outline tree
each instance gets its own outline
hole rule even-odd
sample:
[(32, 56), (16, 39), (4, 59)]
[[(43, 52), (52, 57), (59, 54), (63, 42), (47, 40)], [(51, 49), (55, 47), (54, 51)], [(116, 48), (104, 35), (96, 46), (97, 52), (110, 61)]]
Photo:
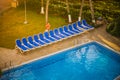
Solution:
[(70, 24), (72, 21), (70, 13), (69, 5), (68, 0), (66, 0), (66, 4), (68, 16), (68, 20)]
[(79, 14), (78, 21), (81, 21), (82, 11), (84, 3), (84, 0), (82, 0), (82, 1)]
[(49, 2), (51, 0), (47, 0), (46, 3), (46, 16), (45, 14), (46, 21), (46, 25), (48, 22), (48, 14)]
[(44, 9), (43, 0), (41, 0), (41, 14), (44, 14)]
[(27, 24), (28, 23), (27, 18), (26, 7), (26, 0), (24, 0), (25, 12), (25, 17), (24, 24)]
[(92, 20), (93, 23), (95, 23), (94, 11), (92, 3), (92, 0), (89, 0), (91, 12)]

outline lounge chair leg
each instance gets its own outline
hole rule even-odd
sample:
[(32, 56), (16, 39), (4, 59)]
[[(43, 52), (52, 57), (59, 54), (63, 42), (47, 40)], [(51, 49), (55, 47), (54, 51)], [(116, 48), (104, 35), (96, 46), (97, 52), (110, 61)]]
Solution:
[(21, 50), (16, 46), (15, 47), (16, 52), (17, 50), (17, 54), (23, 54), (23, 51)]
[(15, 51), (16, 49), (18, 55), (19, 52), (19, 48), (18, 50), (17, 46), (15, 46)]

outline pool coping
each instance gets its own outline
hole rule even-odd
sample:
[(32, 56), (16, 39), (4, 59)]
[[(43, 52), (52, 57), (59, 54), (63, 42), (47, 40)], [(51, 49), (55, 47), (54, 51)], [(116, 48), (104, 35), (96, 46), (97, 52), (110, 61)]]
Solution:
[(116, 51), (110, 47), (103, 43), (101, 43), (97, 41), (91, 40), (93, 41), (84, 42), (86, 43), (78, 44), (73, 46), (59, 51), (46, 55), (33, 59), (22, 63), (18, 65), (12, 66), (8, 68), (2, 69), (3, 72), (9, 70), (9, 69), (13, 69), (21, 66), (27, 64), (31, 62), (33, 62), (37, 60), (38, 60), (51, 56), (59, 53), (73, 48), (78, 47), (85, 44), (92, 42), (95, 42), (107, 48), (120, 55), (120, 52)]

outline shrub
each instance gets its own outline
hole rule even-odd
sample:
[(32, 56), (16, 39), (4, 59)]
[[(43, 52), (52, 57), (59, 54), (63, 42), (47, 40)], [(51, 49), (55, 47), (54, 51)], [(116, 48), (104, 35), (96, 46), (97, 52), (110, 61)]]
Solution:
[(120, 37), (120, 18), (119, 17), (116, 19), (111, 23), (107, 26), (106, 31), (111, 34), (117, 37)]
[(107, 26), (106, 31), (109, 32), (112, 30), (113, 30), (114, 26), (114, 23), (111, 23)]

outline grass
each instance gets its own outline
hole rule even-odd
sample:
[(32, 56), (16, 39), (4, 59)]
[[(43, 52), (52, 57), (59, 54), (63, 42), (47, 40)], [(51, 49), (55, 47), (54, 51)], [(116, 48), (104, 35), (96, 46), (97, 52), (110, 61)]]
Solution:
[[(33, 36), (35, 34), (43, 33), (45, 30), (45, 15), (39, 14), (36, 13), (38, 12), (28, 11), (27, 12), (27, 16), (28, 24), (24, 25), (26, 24), (23, 24), (24, 20), (24, 10), (20, 9), (11, 9), (9, 10), (5, 12), (4, 12), (2, 16), (0, 16), (0, 37), (1, 35), (0, 43), (0, 47), (3, 47), (13, 49), (15, 46), (15, 40), (18, 39), (22, 39), (24, 37)], [(51, 25), (51, 29), (53, 29), (64, 25), (65, 24), (66, 24), (64, 19), (58, 16), (54, 15), (49, 15), (49, 22)]]

